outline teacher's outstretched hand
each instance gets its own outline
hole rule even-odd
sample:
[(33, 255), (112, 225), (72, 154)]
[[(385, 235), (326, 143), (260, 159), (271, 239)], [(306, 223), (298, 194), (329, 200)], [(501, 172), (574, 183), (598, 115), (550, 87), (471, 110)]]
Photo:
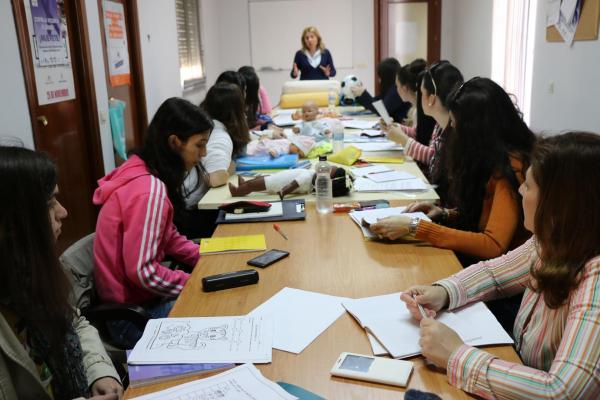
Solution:
[(302, 48), (296, 52), (293, 63), (293, 67), (290, 75), (293, 79), (300, 78), (300, 80), (325, 80), (336, 75), (336, 71), (331, 54), (324, 44), (317, 28), (311, 26), (304, 29), (301, 38), (301, 44)]

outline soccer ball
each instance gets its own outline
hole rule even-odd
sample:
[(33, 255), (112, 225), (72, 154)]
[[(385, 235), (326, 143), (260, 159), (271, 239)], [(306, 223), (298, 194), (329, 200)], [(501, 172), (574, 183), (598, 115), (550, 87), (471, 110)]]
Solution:
[(341, 93), (340, 104), (345, 105), (354, 105), (356, 99), (354, 95), (351, 90), (352, 87), (359, 86), (363, 84), (356, 76), (352, 75), (348, 75), (342, 80), (341, 85)]

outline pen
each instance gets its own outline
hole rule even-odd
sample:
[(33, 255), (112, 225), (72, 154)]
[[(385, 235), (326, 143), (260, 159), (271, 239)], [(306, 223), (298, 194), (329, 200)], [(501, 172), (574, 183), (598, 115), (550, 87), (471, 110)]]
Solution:
[(421, 304), (418, 303), (416, 299), (416, 295), (414, 293), (413, 296), (412, 296), (415, 301), (415, 302), (417, 305), (420, 313), (423, 318), (429, 318), (429, 317), (425, 311)]
[(288, 238), (282, 231), (279, 225), (277, 224), (273, 224), (273, 228), (286, 240), (288, 240)]

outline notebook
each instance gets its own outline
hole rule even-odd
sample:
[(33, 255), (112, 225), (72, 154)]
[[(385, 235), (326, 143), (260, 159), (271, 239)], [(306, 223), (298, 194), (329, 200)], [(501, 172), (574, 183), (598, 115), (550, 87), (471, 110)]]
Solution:
[(283, 202), (271, 202), (275, 207), (275, 204), (280, 204), (282, 208), (282, 213), (277, 215), (269, 215), (265, 213), (254, 213), (250, 218), (250, 214), (240, 214), (246, 218), (230, 219), (225, 218), (230, 214), (226, 214), (223, 210), (220, 211), (216, 220), (216, 224), (244, 223), (257, 222), (279, 221), (300, 220), (306, 219), (305, 208), (305, 199), (294, 199), (292, 200), (283, 200)]
[[(235, 364), (227, 363), (206, 363), (202, 364), (172, 364), (168, 365), (158, 364), (136, 365), (128, 365), (128, 371), (130, 386), (135, 388), (150, 384), (157, 383), (168, 380), (175, 377), (200, 374), (206, 374), (219, 371), (230, 368), (234, 368)], [(132, 351), (127, 350), (127, 356)]]
[(236, 252), (245, 252), (266, 250), (266, 243), (264, 234), (260, 234), (256, 235), (231, 236), (225, 237), (202, 238), (200, 242), (200, 254), (205, 255)]

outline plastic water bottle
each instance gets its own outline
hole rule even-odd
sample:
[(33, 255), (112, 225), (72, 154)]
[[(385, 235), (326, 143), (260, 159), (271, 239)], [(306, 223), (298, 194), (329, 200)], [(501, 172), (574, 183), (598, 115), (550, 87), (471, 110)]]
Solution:
[(327, 161), (327, 156), (320, 156), (319, 161), (316, 165), (316, 178), (315, 182), (316, 194), (316, 205), (317, 211), (321, 214), (327, 214), (333, 212), (332, 180), (330, 174), (331, 168)]
[(336, 153), (342, 150), (344, 146), (344, 128), (343, 124), (339, 121), (335, 121), (332, 125), (333, 152)]
[(334, 86), (330, 86), (328, 93), (328, 112), (334, 115), (335, 111), (337, 92), (336, 88)]

